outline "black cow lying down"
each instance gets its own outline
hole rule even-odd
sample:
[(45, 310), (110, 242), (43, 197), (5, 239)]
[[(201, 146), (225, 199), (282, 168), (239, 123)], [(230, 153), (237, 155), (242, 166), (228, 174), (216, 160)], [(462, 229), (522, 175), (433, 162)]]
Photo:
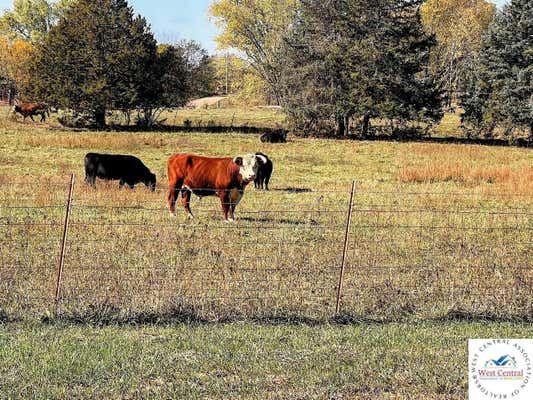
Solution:
[(276, 130), (267, 132), (261, 135), (260, 140), (264, 143), (286, 143), (287, 141), (287, 131), (283, 129), (278, 129)]
[(125, 184), (132, 188), (139, 183), (143, 183), (154, 192), (156, 185), (156, 176), (143, 164), (141, 160), (136, 157), (128, 155), (117, 155), (88, 153), (85, 157), (85, 181), (90, 185), (95, 187), (96, 178), (107, 180), (119, 180), (119, 189)]

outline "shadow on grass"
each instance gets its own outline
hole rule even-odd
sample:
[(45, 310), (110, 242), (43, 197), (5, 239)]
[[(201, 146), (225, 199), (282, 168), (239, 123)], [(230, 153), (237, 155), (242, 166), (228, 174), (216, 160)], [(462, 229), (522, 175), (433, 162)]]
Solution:
[(441, 322), (501, 322), (524, 323), (533, 323), (533, 315), (523, 314), (525, 315), (519, 315), (511, 314), (501, 315), (488, 312), (473, 312), (459, 309), (457, 310), (451, 310), (446, 314), (442, 316), (430, 319), (428, 321)]
[[(512, 140), (489, 138), (447, 137), (414, 136), (408, 135), (404, 136), (376, 133), (378, 134), (365, 136), (353, 135), (341, 138), (334, 136), (316, 136), (310, 135), (311, 138), (318, 138), (338, 140), (373, 141), (396, 142), (442, 143), (443, 144), (460, 144), (509, 147), (524, 147), (529, 148), (533, 147), (533, 141), (528, 139), (520, 138)], [(151, 127), (131, 125), (109, 125), (104, 128), (85, 128), (65, 127), (55, 128), (59, 130), (80, 131), (102, 130), (117, 132), (129, 132), (133, 133), (140, 132), (175, 133), (210, 133), (219, 134), (228, 133), (255, 134), (274, 133), (279, 131), (279, 128), (275, 128), (252, 126), (238, 126), (216, 125), (194, 126), (168, 125), (156, 125)]]
[(306, 326), (337, 325), (376, 324), (384, 324), (396, 321), (381, 320), (354, 316), (344, 316), (317, 318), (309, 317), (295, 313), (261, 313), (250, 315), (224, 315), (208, 318), (191, 309), (178, 308), (164, 312), (142, 312), (124, 313), (120, 309), (112, 307), (91, 307), (83, 311), (67, 311), (51, 316), (41, 317), (41, 322), (48, 324), (60, 323), (74, 325), (85, 325), (101, 327), (110, 326), (161, 325), (165, 326), (186, 324), (195, 325), (206, 325), (227, 324), (241, 322), (247, 322), (265, 326), (299, 325)]
[(456, 137), (405, 137), (405, 138), (386, 135), (375, 135), (377, 136), (361, 137), (354, 138), (355, 140), (372, 141), (404, 142), (430, 143), (453, 144), (480, 145), (489, 146), (516, 147), (524, 147), (529, 148), (533, 147), (533, 141), (519, 138), (513, 141), (501, 139), (466, 138)]
[(171, 324), (205, 324), (214, 322), (202, 316), (191, 307), (172, 307), (164, 311), (130, 311), (122, 309), (114, 305), (104, 303), (102, 304), (90, 305), (83, 309), (65, 310), (57, 313), (51, 316), (47, 316), (41, 319), (43, 323), (49, 323), (60, 322), (69, 324), (80, 325), (104, 326), (113, 325), (155, 325), (162, 324), (166, 325)]
[[(197, 325), (209, 325), (247, 322), (265, 326), (296, 325), (311, 326), (334, 325), (344, 326), (355, 325), (384, 325), (398, 323), (408, 323), (415, 324), (422, 323), (485, 322), (496, 323), (500, 322), (521, 323), (533, 323), (533, 317), (529, 315), (499, 315), (488, 313), (480, 313), (461, 310), (452, 310), (445, 315), (433, 318), (401, 317), (388, 317), (378, 318), (348, 313), (344, 313), (337, 316), (312, 317), (296, 312), (282, 310), (248, 315), (236, 314), (228, 314), (205, 316), (190, 306), (176, 306), (163, 312), (139, 311), (126, 311), (115, 306), (107, 304), (89, 306), (82, 310), (67, 310), (55, 315), (41, 318), (41, 322), (48, 324), (60, 323), (64, 324), (96, 326), (101, 327), (106, 326), (167, 325), (178, 325), (182, 324)], [(7, 322), (15, 321), (4, 314), (3, 319)]]
[(277, 188), (271, 189), (271, 191), (286, 192), (290, 194), (309, 193), (314, 191), (310, 188), (286, 187), (288, 188)]
[(0, 309), (0, 324), (11, 322), (13, 322), (13, 319), (9, 317), (9, 316), (1, 307)]
[(252, 223), (274, 223), (299, 226), (298, 225), (310, 226), (319, 224), (316, 220), (293, 220), (285, 218), (274, 218), (262, 217), (258, 218), (252, 217), (239, 217), (238, 220), (240, 221), (244, 221)]
[(261, 134), (278, 132), (279, 128), (274, 128), (251, 126), (232, 126), (216, 125), (194, 126), (164, 125), (156, 125), (151, 127), (130, 125), (109, 125), (104, 128), (96, 128), (89, 127), (85, 128), (65, 127), (55, 128), (59, 130), (78, 131), (90, 131), (94, 130), (132, 133), (143, 132), (166, 133), (220, 133)]

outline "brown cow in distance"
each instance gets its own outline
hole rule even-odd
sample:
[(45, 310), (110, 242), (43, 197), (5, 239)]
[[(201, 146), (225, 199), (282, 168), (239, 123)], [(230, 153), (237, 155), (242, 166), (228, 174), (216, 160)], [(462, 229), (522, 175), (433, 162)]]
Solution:
[(200, 197), (207, 196), (216, 196), (220, 197), (224, 222), (233, 221), (235, 208), (243, 196), (245, 188), (255, 177), (259, 167), (264, 161), (261, 157), (251, 154), (230, 158), (215, 158), (186, 154), (179, 154), (171, 157), (168, 162), (169, 193), (168, 198), (170, 213), (175, 214), (175, 205), (178, 195), (181, 194), (182, 204), (190, 218), (193, 217), (190, 207), (190, 200), (192, 192)]
[(36, 115), (41, 115), (41, 122), (45, 122), (47, 113), (49, 117), (49, 106), (45, 103), (20, 103), (14, 106), (13, 112), (21, 114), (24, 118), (24, 121), (29, 116), (33, 122), (34, 121), (33, 116)]

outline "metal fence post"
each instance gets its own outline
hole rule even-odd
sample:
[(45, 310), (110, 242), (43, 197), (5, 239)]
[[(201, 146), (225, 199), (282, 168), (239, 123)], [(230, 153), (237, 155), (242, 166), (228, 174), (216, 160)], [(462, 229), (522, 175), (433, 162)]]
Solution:
[(355, 192), (356, 186), (356, 182), (352, 180), (352, 185), (351, 189), (350, 198), (346, 223), (346, 227), (341, 265), (337, 289), (336, 304), (336, 308), (335, 315), (338, 316), (340, 312), (340, 302), (342, 294), (344, 276), (348, 246), (349, 234), (351, 222), (353, 207), (353, 200)]
[(74, 173), (71, 174), (69, 192), (67, 202), (66, 213), (65, 215), (64, 226), (61, 244), (59, 260), (57, 274), (57, 279), (55, 291), (55, 302), (56, 312), (58, 311), (59, 307), (61, 286), (63, 269), (64, 264), (64, 260), (66, 249), (66, 245), (69, 223), (71, 212), (72, 199), (75, 177)]

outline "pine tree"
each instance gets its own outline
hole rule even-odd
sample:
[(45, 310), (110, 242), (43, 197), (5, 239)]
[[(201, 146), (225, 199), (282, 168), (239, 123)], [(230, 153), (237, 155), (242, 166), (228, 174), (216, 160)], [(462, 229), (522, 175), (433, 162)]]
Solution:
[(429, 49), (435, 44), (434, 38), (424, 32), (418, 12), (420, 1), (381, 0), (371, 3), (361, 0), (334, 0), (327, 2), (315, 0), (304, 0), (289, 35), (286, 39), (283, 77), (285, 109), (293, 123), (304, 130), (327, 122), (333, 124), (336, 135), (348, 135), (351, 120), (357, 118), (360, 122), (360, 130), (364, 136), (369, 132), (370, 120), (377, 117), (404, 122), (410, 120), (430, 122), (439, 120), (442, 115), (440, 93), (425, 70), (429, 60)]
[(52, 28), (43, 43), (37, 46), (36, 57), (32, 65), (36, 98), (44, 99), (57, 106), (91, 114), (97, 126), (105, 126), (106, 111), (110, 109), (128, 109), (136, 107), (141, 101), (140, 95), (156, 59), (156, 42), (144, 18), (134, 15), (126, 0), (78, 0), (72, 7), (68, 8), (56, 26)]
[(473, 70), (475, 76), (466, 83), (462, 104), (465, 110), (463, 120), (474, 124), (489, 132), (496, 126), (503, 127), (508, 136), (518, 129), (528, 131), (529, 135), (533, 140), (533, 2), (526, 0), (513, 0), (498, 13), (491, 24), (485, 37), (478, 65)]

